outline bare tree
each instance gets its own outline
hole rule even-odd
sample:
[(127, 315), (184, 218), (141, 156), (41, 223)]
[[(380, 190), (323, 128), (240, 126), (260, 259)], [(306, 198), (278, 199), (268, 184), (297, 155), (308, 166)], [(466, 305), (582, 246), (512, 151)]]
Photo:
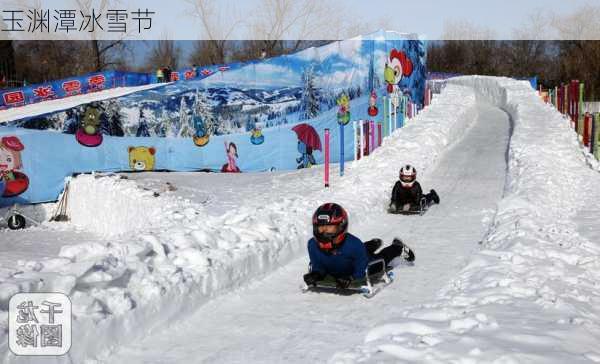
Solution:
[[(332, 18), (336, 13), (334, 5), (330, 0), (262, 0), (252, 15), (252, 22), (249, 26), (253, 38), (259, 41), (255, 44), (269, 56), (286, 52), (296, 52), (308, 40), (328, 39), (328, 30), (333, 30), (335, 22)], [(287, 38), (294, 41), (284, 42)]]
[(156, 67), (167, 66), (174, 70), (178, 68), (180, 64), (181, 54), (181, 48), (177, 45), (175, 41), (164, 35), (164, 39), (156, 41), (156, 42), (150, 53), (147, 63), (147, 69), (156, 69)]
[[(124, 34), (120, 39), (114, 40), (102, 40), (98, 39), (97, 29), (90, 33), (90, 55), (92, 62), (92, 71), (100, 71), (118, 66), (122, 66), (125, 59), (123, 58), (116, 60), (116, 55), (128, 50), (124, 40), (128, 34)], [(98, 1), (92, 0), (74, 0), (83, 15), (87, 16), (91, 16), (93, 11), (99, 13), (103, 13), (110, 8), (119, 8), (120, 1), (108, 0), (102, 0)]]
[(192, 54), (192, 59), (196, 59), (195, 63), (204, 64), (216, 64), (225, 63), (227, 52), (227, 45), (231, 35), (236, 28), (242, 23), (238, 12), (236, 11), (233, 3), (218, 3), (214, 0), (185, 0), (190, 5), (191, 15), (199, 19), (200, 27), (200, 33), (202, 41), (198, 41)]
[(600, 95), (600, 51), (600, 6), (585, 5), (580, 8), (571, 14), (559, 16), (555, 16), (552, 20), (552, 25), (557, 32), (560, 39), (559, 48), (560, 77), (565, 80), (572, 79), (578, 79), (585, 83), (586, 99), (597, 99)]

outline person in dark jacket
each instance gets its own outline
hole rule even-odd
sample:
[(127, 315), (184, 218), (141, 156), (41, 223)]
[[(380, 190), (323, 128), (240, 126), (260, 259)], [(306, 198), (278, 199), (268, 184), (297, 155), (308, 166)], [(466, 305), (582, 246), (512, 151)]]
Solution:
[[(347, 288), (353, 280), (364, 280), (369, 261), (377, 259), (383, 259), (387, 267), (394, 258), (401, 256), (408, 261), (414, 261), (414, 254), (400, 239), (395, 239), (391, 245), (384, 248), (379, 252), (375, 253), (383, 243), (380, 239), (373, 239), (365, 243), (355, 236), (347, 232), (348, 226), (348, 216), (346, 212), (340, 205), (333, 203), (327, 203), (320, 206), (315, 212), (312, 219), (313, 229), (313, 236), (308, 242), (308, 250), (310, 261), (311, 271), (303, 276), (306, 285), (315, 285), (329, 275), (335, 278), (338, 288)], [(373, 266), (381, 271), (381, 266)], [(377, 273), (377, 271), (370, 271), (369, 274)]]
[(435, 190), (431, 189), (428, 194), (423, 194), (421, 186), (416, 180), (417, 171), (413, 166), (407, 164), (400, 169), (399, 175), (399, 179), (394, 186), (392, 193), (390, 205), (390, 211), (418, 211), (421, 207), (421, 199), (425, 198), (425, 204), (430, 205), (434, 203), (439, 204), (440, 200)]

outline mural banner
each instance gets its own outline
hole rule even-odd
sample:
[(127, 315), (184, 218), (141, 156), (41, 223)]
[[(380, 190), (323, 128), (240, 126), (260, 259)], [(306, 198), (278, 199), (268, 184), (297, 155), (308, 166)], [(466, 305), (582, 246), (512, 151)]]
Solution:
[[(353, 160), (354, 141), (352, 120), (371, 120), (382, 123), (385, 115), (383, 101), (393, 97), (422, 106), (426, 80), (425, 43), (413, 37), (407, 39), (396, 32), (382, 32), (307, 49), (294, 54), (243, 64), (197, 68), (186, 80), (116, 98), (99, 101), (52, 113), (11, 121), (0, 127), (0, 171), (3, 188), (0, 207), (16, 203), (34, 203), (55, 200), (62, 189), (64, 178), (74, 173), (159, 170), (178, 171), (207, 171), (234, 173), (253, 172), (307, 168), (323, 162), (324, 129), (329, 128), (331, 133), (331, 163), (339, 162), (343, 150), (344, 160)], [(133, 75), (126, 82), (142, 82)]]

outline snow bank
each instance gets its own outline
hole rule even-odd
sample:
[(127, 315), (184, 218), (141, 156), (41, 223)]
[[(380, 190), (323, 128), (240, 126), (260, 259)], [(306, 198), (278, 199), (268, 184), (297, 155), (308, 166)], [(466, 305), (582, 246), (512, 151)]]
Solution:
[(491, 102), (509, 113), (515, 125), (508, 153), (509, 163), (505, 195), (499, 204), (493, 225), (478, 254), (474, 255), (469, 264), (442, 291), (438, 300), (407, 310), (402, 316), (391, 319), (388, 324), (374, 328), (365, 336), (365, 345), (344, 353), (338, 353), (329, 360), (334, 363), (371, 361), (442, 362), (474, 363), (478, 362), (535, 363), (600, 362), (600, 284), (600, 246), (578, 231), (578, 211), (585, 209), (587, 214), (600, 219), (600, 207), (589, 204), (600, 195), (595, 190), (600, 183), (600, 176), (587, 167), (576, 136), (565, 119), (555, 110), (543, 103), (531, 89), (528, 83), (501, 78), (474, 76), (449, 80), (447, 84), (473, 87), (477, 92), (477, 97)]
[[(80, 362), (87, 358), (108, 358), (113, 347), (126, 343), (185, 315), (210, 298), (256, 279), (297, 257), (305, 255), (305, 245), (310, 233), (310, 217), (316, 206), (327, 201), (335, 200), (347, 208), (352, 222), (371, 215), (372, 209), (384, 209), (399, 166), (409, 162), (415, 165), (421, 174), (427, 174), (447, 148), (460, 139), (476, 117), (475, 94), (471, 88), (450, 84), (433, 102), (431, 106), (390, 137), (369, 157), (349, 165), (343, 178), (332, 176), (330, 189), (319, 189), (320, 181), (314, 177), (318, 169), (300, 174), (286, 189), (285, 194), (274, 197), (271, 203), (260, 206), (241, 206), (221, 216), (212, 216), (206, 213), (204, 206), (180, 199), (155, 196), (152, 191), (140, 190), (133, 182), (115, 177), (80, 176), (72, 180), (69, 206), (74, 225), (105, 236), (108, 241), (104, 244), (83, 242), (79, 245), (63, 247), (59, 257), (29, 264), (35, 268), (6, 279), (6, 285), (19, 280), (33, 283), (27, 286), (11, 286), (15, 291), (56, 290), (69, 294), (73, 302), (74, 321), (73, 332), (76, 339), (70, 353), (71, 361)], [(6, 362), (20, 362), (25, 359), (6, 354)], [(308, 185), (316, 192), (306, 194)]]

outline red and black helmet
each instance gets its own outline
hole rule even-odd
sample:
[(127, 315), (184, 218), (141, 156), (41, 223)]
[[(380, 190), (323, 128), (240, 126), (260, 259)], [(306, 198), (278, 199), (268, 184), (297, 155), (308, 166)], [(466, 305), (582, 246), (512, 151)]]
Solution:
[[(348, 215), (344, 208), (335, 203), (325, 203), (317, 208), (312, 218), (313, 230), (313, 235), (321, 250), (330, 250), (342, 244), (346, 236), (348, 225)], [(335, 233), (320, 233), (317, 228), (324, 225), (333, 225), (338, 227)]]

